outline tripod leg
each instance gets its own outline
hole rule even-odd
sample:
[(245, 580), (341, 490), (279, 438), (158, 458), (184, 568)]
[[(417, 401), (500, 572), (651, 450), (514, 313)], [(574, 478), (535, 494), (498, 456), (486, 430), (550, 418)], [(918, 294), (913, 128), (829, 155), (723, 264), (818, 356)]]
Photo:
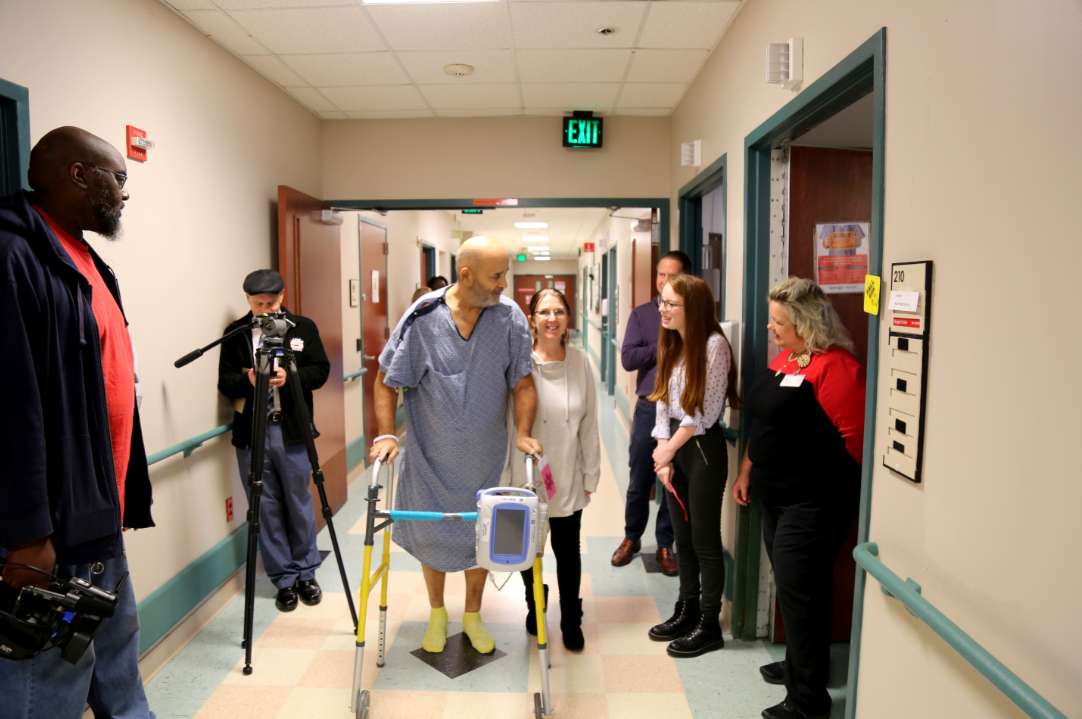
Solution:
[(312, 478), (317, 487), (320, 498), (322, 515), (325, 519), (350, 612), (355, 628), (358, 623), (358, 618), (332, 518), (332, 514), (324, 485), (324, 476), (319, 464), (318, 456), (314, 441), (313, 426), (303, 399), (303, 391), (298, 372), (295, 357), (292, 352), (287, 350), (285, 356), (285, 367), (289, 384), (293, 397), (294, 410), (301, 427), (310, 464), (312, 468)]
[(247, 558), (245, 592), (245, 607), (243, 633), (243, 645), (245, 649), (245, 664), (242, 674), (249, 675), (253, 672), (252, 665), (256, 556), (260, 531), (260, 509), (263, 490), (263, 474), (265, 459), (265, 441), (267, 422), (267, 402), (272, 358), (269, 352), (260, 349), (256, 356), (257, 370), (253, 401), (251, 459), (248, 479), (249, 493)]

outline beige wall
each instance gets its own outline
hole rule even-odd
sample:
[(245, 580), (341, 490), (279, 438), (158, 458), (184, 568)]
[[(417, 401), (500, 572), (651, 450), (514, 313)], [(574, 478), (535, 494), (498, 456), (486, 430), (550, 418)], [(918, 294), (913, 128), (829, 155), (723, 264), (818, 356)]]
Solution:
[[(927, 409), (925, 483), (917, 486), (876, 466), (870, 532), (889, 568), (922, 584), (926, 597), (1069, 716), (1082, 716), (1082, 625), (1074, 605), (1082, 589), (1076, 558), (1082, 546), (1074, 518), (1082, 498), (1074, 452), (1082, 393), (1067, 375), (1049, 368), (1079, 355), (1082, 345), (1073, 327), (1074, 288), (1082, 256), (1074, 231), (1082, 149), (1069, 139), (1082, 123), (1076, 89), (1082, 84), (1082, 12), (1077, 2), (1062, 0), (1044, 3), (834, 1), (811, 4), (787, 0), (756, 0), (745, 7), (672, 118), (671, 197), (696, 173), (679, 165), (679, 143), (702, 138), (704, 166), (727, 152), (731, 208), (742, 206), (744, 137), (796, 95), (763, 82), (763, 45), (803, 35), (806, 86), (880, 29), (888, 27), (885, 218), (885, 261), (932, 260), (936, 262)], [(870, 579), (866, 594), (858, 708), (859, 717), (1016, 717), (1022, 714)], [(728, 212), (728, 306), (741, 306), (743, 212)]]
[[(148, 452), (154, 452), (230, 421), (232, 412), (216, 391), (218, 350), (178, 371), (172, 364), (176, 358), (214, 339), (229, 322), (248, 311), (240, 285), (248, 271), (274, 265), (277, 184), (287, 184), (317, 196), (322, 194), (320, 120), (161, 4), (152, 0), (114, 0), (92, 3), (69, 0), (41, 0), (4, 4), (0, 10), (0, 78), (29, 87), (32, 143), (57, 125), (78, 125), (122, 148), (126, 123), (141, 127), (156, 144), (146, 164), (128, 161), (130, 200), (124, 212), (125, 237), (115, 245), (91, 236), (89, 241), (113, 265), (121, 284), (132, 337), (138, 349), (143, 381), (142, 423)], [(217, 543), (243, 521), (246, 506), (227, 434), (198, 449), (189, 460), (176, 456), (151, 467), (157, 527), (126, 536), (137, 599), (143, 598)], [(235, 499), (234, 522), (226, 524), (224, 501), (229, 495)]]
[(669, 118), (606, 117), (605, 148), (598, 150), (576, 150), (561, 147), (559, 117), (494, 118), (333, 121), (324, 123), (324, 198), (336, 200), (499, 198), (663, 197), (669, 195)]

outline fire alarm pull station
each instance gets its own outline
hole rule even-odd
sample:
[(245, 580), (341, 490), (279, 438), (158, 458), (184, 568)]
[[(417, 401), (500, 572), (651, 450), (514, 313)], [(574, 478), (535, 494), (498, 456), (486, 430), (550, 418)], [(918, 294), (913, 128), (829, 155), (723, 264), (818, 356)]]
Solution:
[(924, 419), (927, 377), (929, 328), (933, 263), (928, 261), (891, 264), (890, 291), (886, 300), (889, 348), (888, 420), (883, 465), (915, 483), (920, 483), (922, 474)]
[(127, 124), (126, 129), (126, 137), (127, 157), (141, 162), (147, 161), (147, 149), (154, 147), (154, 143), (147, 139), (146, 132)]

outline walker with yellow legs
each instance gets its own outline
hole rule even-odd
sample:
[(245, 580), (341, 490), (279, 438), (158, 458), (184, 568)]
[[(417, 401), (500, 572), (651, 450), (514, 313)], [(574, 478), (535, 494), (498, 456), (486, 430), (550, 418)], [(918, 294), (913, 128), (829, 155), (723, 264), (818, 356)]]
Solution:
[[(401, 520), (478, 522), (478, 512), (462, 512), (454, 513), (384, 510), (378, 510), (379, 492), (383, 488), (378, 482), (382, 463), (378, 460), (373, 464), (366, 500), (369, 504), (365, 532), (363, 569), (356, 641), (355, 660), (350, 709), (357, 719), (369, 719), (371, 711), (371, 696), (369, 690), (360, 689), (364, 655), (368, 597), (379, 581), (381, 592), (379, 627), (378, 667), (384, 667), (386, 654), (386, 622), (389, 572), (390, 566), (390, 525)], [(537, 618), (537, 637), (542, 691), (533, 695), (535, 719), (551, 716), (553, 712), (549, 687), (547, 638), (542, 570), (542, 562), (547, 526), (547, 506), (540, 503), (533, 565), (534, 593)], [(536, 497), (534, 479), (534, 458), (526, 457), (527, 483), (525, 490), (506, 488), (505, 492)], [(383, 534), (382, 560), (376, 571), (370, 574), (375, 534), (382, 530)], [(388, 468), (387, 507), (393, 506), (394, 466)]]

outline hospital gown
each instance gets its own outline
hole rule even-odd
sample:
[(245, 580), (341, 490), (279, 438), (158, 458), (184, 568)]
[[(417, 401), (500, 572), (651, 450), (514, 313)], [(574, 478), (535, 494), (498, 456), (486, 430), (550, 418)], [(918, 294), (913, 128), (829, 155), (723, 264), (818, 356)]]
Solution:
[[(532, 342), (526, 317), (515, 303), (502, 295), (499, 304), (483, 309), (468, 340), (463, 339), (443, 298), (448, 287), (421, 297), (405, 314), (379, 358), (386, 386), (406, 388), (404, 400), (407, 432), (402, 450), (403, 464), (395, 505), (398, 510), (455, 512), (475, 511), (477, 490), (498, 486), (509, 446), (505, 413), (510, 391), (532, 370)], [(392, 540), (428, 567), (445, 572), (462, 571), (476, 566), (474, 523), (405, 521), (393, 525)]]

